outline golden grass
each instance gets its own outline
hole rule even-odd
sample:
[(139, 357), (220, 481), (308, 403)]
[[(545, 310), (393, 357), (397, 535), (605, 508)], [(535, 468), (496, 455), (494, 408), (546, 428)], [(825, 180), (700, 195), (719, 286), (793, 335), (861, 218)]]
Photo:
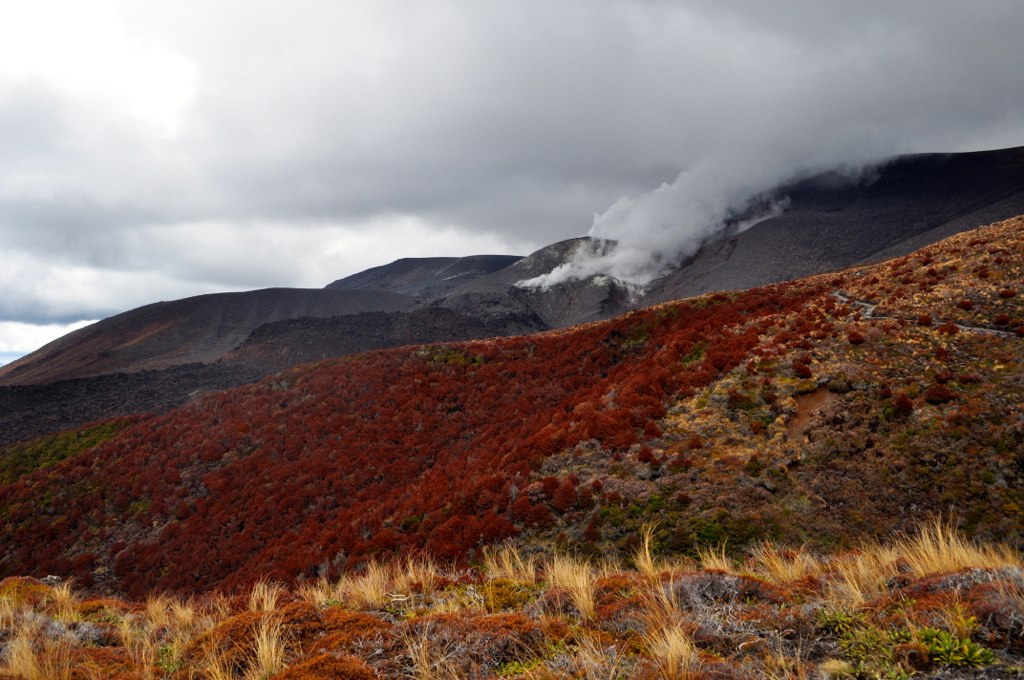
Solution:
[(393, 565), (375, 561), (365, 564), (365, 570), (360, 574), (344, 574), (336, 584), (335, 588), (340, 600), (356, 609), (366, 609), (379, 608), (389, 601), (389, 592), (394, 573)]
[[(633, 558), (635, 571), (625, 572), (614, 562), (597, 563), (561, 553), (542, 564), (508, 545), (485, 552), (482, 568), (484, 581), (439, 588), (443, 570), (426, 558), (367, 564), (361, 573), (303, 584), (295, 589), (307, 602), (358, 611), (387, 608), (393, 627), (378, 640), (405, 668), (405, 677), (448, 679), (484, 672), (463, 654), (474, 652), (459, 639), (449, 641), (451, 621), (464, 625), (464, 617), (429, 622), (413, 618), (425, 613), (494, 614), (500, 617), (539, 617), (544, 651), (532, 650), (518, 667), (519, 678), (621, 678), (625, 677), (692, 678), (710, 670), (711, 656), (701, 654), (687, 633), (694, 624), (694, 613), (681, 610), (673, 587), (674, 565), (653, 555), (653, 528), (645, 529)], [(131, 664), (126, 676), (141, 680), (159, 677), (268, 680), (291, 663), (301, 663), (311, 636), (328, 634), (328, 618), (347, 615), (337, 611), (323, 612), (323, 631), (314, 632), (318, 624), (297, 619), (294, 641), (276, 611), (291, 598), (284, 586), (260, 580), (246, 596), (229, 599), (215, 592), (191, 601), (156, 593), (140, 605), (91, 603), (86, 610), (70, 582), (47, 587), (27, 581), (32, 599), (14, 590), (0, 598), (0, 626), (7, 638), (0, 645), (0, 677), (35, 679), (108, 677), (119, 664)], [(709, 570), (754, 574), (770, 582), (788, 584), (813, 576), (823, 581), (825, 594), (811, 604), (835, 611), (860, 609), (851, 621), (893, 621), (894, 612), (905, 616), (900, 625), (910, 630), (926, 621), (965, 639), (977, 638), (978, 597), (1000, 599), (1000, 605), (1024, 612), (1024, 586), (1011, 579), (999, 579), (961, 600), (955, 592), (957, 579), (950, 579), (939, 597), (891, 608), (895, 575), (924, 577), (969, 568), (1020, 567), (1019, 554), (1004, 545), (985, 546), (966, 540), (950, 526), (935, 521), (887, 545), (869, 543), (859, 550), (820, 559), (804, 550), (784, 551), (769, 543), (757, 547), (742, 565), (728, 560), (723, 547), (703, 552), (700, 563)], [(792, 680), (853, 677), (850, 662), (833, 659), (817, 664), (801, 656), (801, 646), (811, 639), (781, 640), (757, 631), (742, 614), (756, 612), (756, 621), (775, 622), (792, 603), (773, 603), (745, 612), (746, 604), (729, 605), (729, 621), (714, 619), (725, 635), (743, 636), (740, 650), (721, 661), (758, 677)], [(88, 612), (88, 620), (112, 621), (120, 642), (103, 651), (73, 649), (79, 642), (55, 621), (74, 622)], [(597, 585), (609, 574), (608, 612), (622, 612), (642, 628), (625, 638), (606, 629), (597, 633)], [(204, 644), (200, 636), (221, 621), (246, 612), (246, 639)], [(490, 586), (504, 588), (506, 605), (497, 606), (487, 600)], [(836, 637), (836, 629), (818, 627), (813, 635)], [(360, 656), (371, 647), (351, 649)], [(73, 673), (72, 657), (81, 665)], [(529, 596), (518, 599), (519, 587)]]
[(697, 649), (692, 640), (680, 624), (676, 623), (655, 630), (644, 637), (644, 645), (652, 660), (657, 673), (657, 677), (666, 680), (683, 680), (696, 677), (700, 672), (700, 659)]
[(458, 668), (453, 661), (454, 657), (453, 651), (448, 647), (436, 645), (431, 639), (431, 633), (432, 627), (430, 623), (425, 623), (418, 633), (408, 632), (403, 636), (403, 642), (410, 661), (410, 676), (422, 680), (459, 680), (462, 676)]
[(392, 567), (394, 582), (392, 588), (397, 591), (407, 593), (415, 591), (428, 595), (434, 592), (440, 579), (440, 570), (434, 561), (428, 557), (409, 557), (403, 562)]
[(707, 547), (699, 549), (697, 553), (697, 561), (701, 569), (709, 571), (720, 571), (732, 574), (734, 567), (733, 561), (726, 554), (726, 547), (724, 543), (715, 548)]
[(482, 568), (486, 576), (491, 579), (504, 579), (532, 584), (536, 583), (538, 570), (536, 558), (532, 556), (524, 556), (513, 544), (504, 544), (498, 547), (485, 547), (482, 563)]
[(12, 628), (17, 618), (20, 608), (14, 600), (5, 597), (0, 599), (0, 629)]
[(821, 676), (827, 680), (837, 680), (843, 678), (851, 678), (855, 677), (854, 669), (851, 663), (845, 660), (837, 659), (828, 659), (819, 664), (818, 670)]
[(828, 596), (831, 601), (843, 607), (858, 607), (886, 592), (888, 582), (899, 573), (898, 563), (900, 556), (895, 547), (876, 544), (868, 544), (859, 551), (839, 556), (833, 559), (830, 564), (830, 580), (828, 588)]
[(662, 570), (660, 565), (654, 558), (652, 549), (653, 543), (653, 534), (656, 527), (652, 525), (645, 525), (641, 531), (641, 540), (640, 544), (634, 552), (632, 556), (632, 560), (635, 567), (647, 580), (655, 581), (659, 578)]
[(545, 568), (545, 577), (550, 586), (567, 590), (574, 605), (584, 620), (589, 621), (594, 619), (596, 611), (595, 597), (596, 593), (595, 583), (597, 576), (592, 565), (587, 560), (579, 560), (566, 555), (555, 555), (547, 564)]
[(190, 679), (215, 680), (233, 680), (235, 676), (233, 667), (225, 651), (219, 647), (213, 646), (201, 660), (199, 664), (198, 672), (194, 671), (189, 673)]
[(271, 612), (275, 610), (281, 597), (285, 593), (285, 589), (281, 584), (270, 582), (261, 578), (253, 586), (250, 592), (249, 599), (249, 610), (255, 612)]
[(124, 647), (136, 668), (142, 671), (144, 677), (152, 677), (152, 670), (157, 660), (158, 650), (158, 645), (154, 635), (155, 631), (144, 616), (132, 615), (126, 615), (118, 623), (117, 627), (118, 633)]
[(340, 596), (336, 589), (335, 584), (325, 577), (320, 577), (316, 581), (310, 582), (305, 582), (296, 587), (296, 593), (299, 598), (319, 607), (323, 607), (340, 600)]
[(803, 548), (793, 551), (781, 551), (774, 545), (770, 543), (762, 543), (752, 551), (751, 560), (755, 574), (767, 581), (778, 583), (791, 583), (802, 580), (808, 577), (819, 576), (823, 570), (822, 565), (818, 559)]
[(244, 676), (245, 680), (264, 680), (271, 677), (285, 667), (286, 645), (284, 631), (280, 622), (270, 617), (263, 617), (256, 629), (250, 651), (247, 657), (247, 668)]
[(0, 673), (24, 680), (70, 680), (73, 669), (73, 665), (70, 655), (70, 646), (68, 642), (42, 639), (35, 625), (23, 622), (18, 628), (6, 646), (5, 662), (0, 668)]
[(956, 571), (967, 568), (986, 568), (991, 569), (1009, 566), (1020, 566), (1021, 556), (1015, 549), (1003, 544), (984, 545), (968, 540), (951, 525), (937, 519), (919, 528), (916, 535), (896, 539), (894, 546), (916, 577)]
[(78, 611), (79, 599), (74, 590), (73, 581), (69, 579), (51, 587), (46, 599), (52, 606), (54, 619), (67, 623), (80, 620), (81, 616)]

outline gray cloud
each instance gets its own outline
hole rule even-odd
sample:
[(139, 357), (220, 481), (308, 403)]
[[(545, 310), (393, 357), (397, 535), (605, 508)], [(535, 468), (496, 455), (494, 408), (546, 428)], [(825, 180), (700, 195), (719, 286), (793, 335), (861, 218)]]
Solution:
[(100, 316), (148, 301), (213, 290), (279, 285), (315, 285), (404, 255), (465, 254), (488, 248), (522, 251), (588, 232), (625, 241), (637, 263), (655, 251), (685, 250), (715, 227), (716, 218), (749, 195), (795, 174), (839, 163), (857, 165), (902, 152), (973, 149), (1024, 144), (1024, 70), (1017, 39), (1024, 27), (1024, 6), (1015, 1), (874, 3), (741, 1), (703, 4), (633, 0), (524, 0), (515, 4), (458, 0), (351, 2), (304, 0), (288, 4), (184, 0), (174, 3), (121, 2), (115, 19), (141, 64), (158, 52), (188, 64), (191, 89), (168, 130), (139, 117), (127, 104), (142, 77), (122, 92), (48, 75), (0, 72), (0, 264), (1, 319), (41, 322)]

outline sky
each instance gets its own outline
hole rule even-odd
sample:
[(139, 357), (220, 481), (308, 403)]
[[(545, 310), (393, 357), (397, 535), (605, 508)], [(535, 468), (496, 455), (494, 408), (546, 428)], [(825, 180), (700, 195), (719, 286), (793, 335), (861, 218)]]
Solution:
[(1024, 145), (1024, 4), (1017, 0), (864, 2), (601, 0), (291, 0), (179, 0), (169, 3), (123, 0), (0, 0), (0, 364), (85, 323), (147, 303), (210, 292), (280, 286), (319, 287), (348, 274), (402, 257), (529, 252), (549, 243), (586, 234), (620, 241), (610, 257), (575, 265), (638, 280), (651, 273), (651, 264), (687, 252), (751, 197), (798, 175), (839, 165), (853, 170), (898, 153), (976, 150)]

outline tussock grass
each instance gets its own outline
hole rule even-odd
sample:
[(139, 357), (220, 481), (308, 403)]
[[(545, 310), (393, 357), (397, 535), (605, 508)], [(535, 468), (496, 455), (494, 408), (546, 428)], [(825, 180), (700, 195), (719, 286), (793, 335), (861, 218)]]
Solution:
[(899, 573), (899, 564), (900, 555), (896, 547), (877, 544), (865, 545), (862, 550), (835, 557), (830, 564), (831, 570), (828, 594), (830, 601), (842, 607), (856, 608), (886, 592), (888, 582)]
[(700, 672), (700, 658), (696, 647), (684, 628), (677, 622), (664, 627), (659, 628), (647, 634), (644, 639), (644, 644), (650, 655), (657, 673), (657, 677), (666, 680), (684, 680), (697, 677)]
[(319, 607), (323, 607), (342, 599), (336, 588), (335, 584), (325, 577), (321, 576), (315, 581), (302, 583), (296, 589), (296, 593), (299, 598)]
[(20, 608), (14, 600), (9, 598), (4, 597), (0, 599), (0, 629), (6, 629), (13, 628), (19, 612)]
[(497, 547), (489, 547), (485, 549), (482, 562), (482, 569), (489, 579), (505, 579), (532, 584), (536, 584), (538, 568), (536, 559), (532, 556), (524, 557), (517, 547), (511, 544), (504, 544)]
[(429, 557), (409, 557), (403, 562), (392, 567), (394, 582), (392, 589), (405, 593), (417, 591), (427, 595), (434, 592), (441, 575), (440, 570), (436, 563)]
[[(918, 636), (923, 624), (978, 646), (991, 658), (1009, 655), (1004, 663), (1017, 663), (1021, 656), (1013, 644), (1024, 607), (1019, 554), (1004, 545), (983, 545), (966, 540), (949, 525), (934, 522), (888, 544), (868, 544), (855, 551), (819, 558), (802, 549), (787, 551), (767, 543), (757, 547), (742, 565), (728, 560), (723, 546), (703, 552), (701, 564), (717, 573), (748, 574), (783, 585), (814, 577), (824, 588), (762, 588), (763, 583), (708, 574), (676, 574), (674, 565), (653, 555), (653, 528), (645, 529), (629, 572), (612, 562), (595, 562), (559, 553), (542, 564), (507, 545), (487, 552), (478, 574), (445, 572), (428, 558), (368, 563), (361, 572), (303, 584), (290, 593), (283, 585), (261, 581), (239, 598), (212, 593), (190, 601), (156, 593), (140, 604), (83, 601), (69, 582), (50, 587), (28, 580), (13, 581), (0, 598), (0, 676), (27, 680), (106, 677), (266, 680), (322, 651), (307, 643), (332, 639), (343, 644), (329, 654), (354, 654), (389, 677), (436, 678), (478, 677), (486, 673), (527, 678), (697, 678), (710, 673), (791, 680), (852, 677), (882, 669), (936, 669)], [(74, 621), (113, 623), (115, 643), (90, 650)], [(1016, 567), (988, 578), (927, 578), (968, 568), (989, 568)], [(802, 654), (825, 640), (836, 658), (823, 661)], [(910, 576), (924, 579), (925, 596), (908, 597), (904, 589)], [(735, 652), (726, 641), (701, 651), (688, 633), (700, 629), (702, 639), (733, 641)], [(484, 667), (486, 655), (502, 654), (506, 660), (498, 668)], [(293, 591), (322, 610), (292, 606)], [(915, 655), (912, 667), (900, 646), (909, 640)], [(598, 621), (597, 584), (603, 584), (601, 610), (607, 621)], [(224, 633), (215, 640), (203, 635), (222, 623)], [(504, 593), (500, 607), (489, 601), (491, 591)], [(734, 594), (735, 582), (752, 589), (749, 594)], [(976, 652), (969, 665), (989, 664)], [(991, 639), (1004, 646), (984, 651)], [(439, 587), (444, 576), (453, 577), (449, 586)]]
[(594, 619), (596, 612), (596, 590), (595, 583), (597, 576), (593, 567), (588, 561), (576, 559), (566, 555), (555, 555), (545, 567), (545, 578), (550, 585), (568, 591), (572, 602), (584, 620), (589, 621)]
[(41, 635), (36, 625), (28, 622), (22, 622), (6, 645), (4, 662), (0, 669), (0, 673), (24, 680), (70, 680), (74, 666), (70, 656), (70, 644), (65, 641), (57, 641), (46, 638)]
[(221, 648), (217, 646), (212, 646), (198, 664), (198, 674), (194, 672), (189, 674), (190, 680), (234, 680), (235, 676), (233, 666), (226, 652)]
[(394, 576), (394, 568), (391, 564), (375, 561), (367, 563), (362, 574), (347, 574), (342, 576), (335, 586), (336, 593), (345, 604), (356, 609), (368, 609), (379, 608), (389, 601), (389, 592)]
[(686, 558), (656, 558), (653, 553), (653, 536), (657, 525), (646, 525), (641, 530), (641, 539), (640, 544), (632, 554), (631, 559), (635, 569), (648, 581), (658, 581), (664, 573), (673, 574), (693, 566)]
[(46, 599), (52, 606), (54, 618), (67, 624), (81, 619), (78, 609), (79, 599), (74, 589), (73, 580), (69, 579), (51, 587)]
[(429, 622), (421, 626), (418, 632), (406, 632), (403, 638), (406, 653), (409, 659), (409, 668), (405, 676), (423, 680), (458, 680), (463, 677), (454, 661), (454, 652), (450, 647), (436, 644), (431, 638), (432, 627)]
[(256, 612), (271, 612), (275, 610), (281, 597), (285, 593), (285, 589), (281, 584), (270, 582), (261, 578), (253, 586), (250, 592), (249, 599), (249, 610)]
[(697, 561), (701, 569), (709, 571), (720, 571), (728, 573), (733, 573), (734, 567), (733, 561), (726, 555), (726, 547), (724, 543), (716, 547), (707, 547), (699, 549), (697, 553)]
[(752, 551), (751, 558), (755, 574), (768, 581), (776, 583), (792, 583), (806, 578), (819, 576), (823, 572), (823, 567), (820, 561), (802, 547), (796, 550), (781, 551), (772, 543), (762, 543)]
[(271, 617), (264, 617), (257, 626), (247, 659), (247, 668), (244, 675), (245, 680), (264, 680), (279, 672), (285, 667), (286, 641), (281, 622)]
[(915, 535), (895, 540), (894, 546), (915, 576), (921, 577), (933, 574), (952, 572), (968, 568), (986, 568), (991, 569), (1009, 566), (1018, 566), (1021, 562), (1021, 555), (1011, 547), (1001, 544), (982, 545), (967, 539), (951, 525), (937, 519), (920, 528)]
[(845, 660), (839, 659), (828, 659), (820, 663), (818, 667), (819, 672), (824, 680), (836, 680), (855, 677), (854, 669), (851, 663)]
[(125, 616), (118, 622), (117, 629), (123, 647), (128, 653), (134, 665), (143, 671), (144, 676), (151, 676), (153, 668), (157, 660), (158, 646), (154, 633), (154, 629), (144, 616), (131, 614)]

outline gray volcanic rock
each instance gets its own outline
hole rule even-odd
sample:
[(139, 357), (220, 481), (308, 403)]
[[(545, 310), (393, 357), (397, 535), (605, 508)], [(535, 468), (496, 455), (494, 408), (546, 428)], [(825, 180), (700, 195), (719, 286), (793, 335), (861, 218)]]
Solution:
[(34, 384), (120, 372), (160, 369), (178, 365), (215, 362), (244, 340), (255, 328), (268, 322), (299, 317), (327, 317), (371, 311), (395, 311), (410, 308), (411, 299), (392, 292), (276, 288), (247, 292), (204, 295), (170, 302), (159, 302), (113, 316), (71, 333), (0, 369), (0, 385)]
[[(493, 274), (461, 285), (433, 303), (469, 315), (475, 315), (494, 322), (498, 319), (537, 319), (546, 328), (560, 328), (610, 317), (629, 310), (633, 304), (628, 288), (610, 277), (600, 276), (562, 283), (546, 289), (519, 287), (518, 283), (549, 273), (557, 267), (570, 261), (578, 249), (595, 247), (590, 238), (578, 238), (558, 242), (542, 248), (512, 265)], [(526, 332), (513, 324), (509, 328), (511, 333)]]
[(505, 268), (520, 260), (520, 256), (500, 255), (480, 255), (458, 258), (403, 258), (389, 264), (369, 269), (331, 283), (325, 288), (335, 290), (339, 289), (360, 290), (386, 290), (420, 298), (436, 297), (468, 281), (492, 274)]

